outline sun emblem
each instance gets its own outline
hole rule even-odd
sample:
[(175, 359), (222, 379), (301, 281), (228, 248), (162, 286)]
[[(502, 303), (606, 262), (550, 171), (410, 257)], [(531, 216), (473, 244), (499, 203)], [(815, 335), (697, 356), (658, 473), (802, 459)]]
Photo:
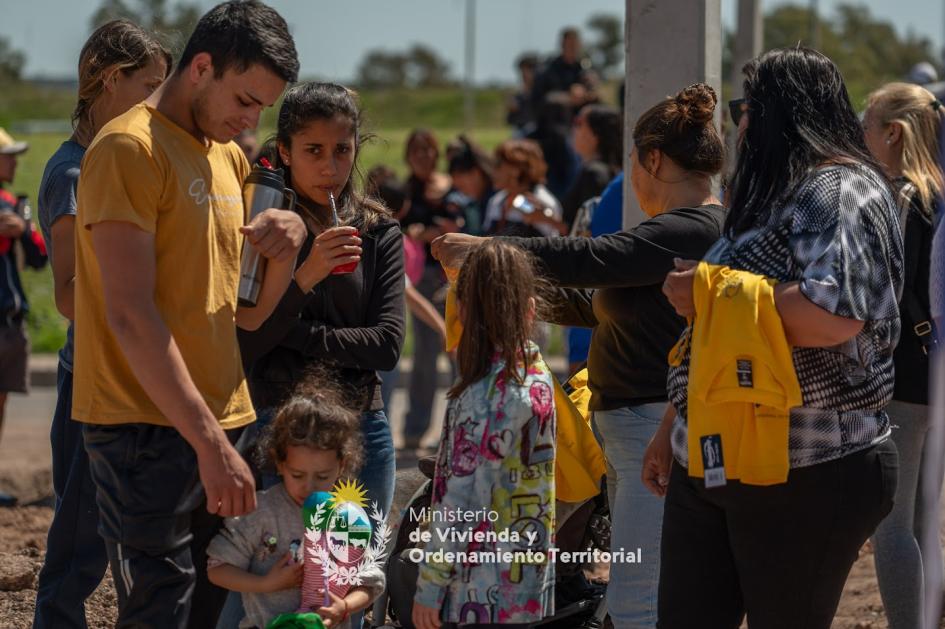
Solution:
[(333, 505), (339, 505), (345, 502), (349, 502), (361, 507), (367, 507), (367, 493), (363, 487), (356, 481), (351, 481), (342, 479), (338, 481), (330, 495), (331, 495), (331, 501)]
[(331, 492), (319, 492), (311, 497), (310, 511), (303, 515), (306, 528), (304, 549), (305, 555), (305, 568), (302, 590), (302, 604), (305, 609), (330, 604), (327, 591), (343, 598), (350, 588), (362, 585), (361, 575), (382, 569), (391, 532), (384, 515), (380, 510), (376, 501), (372, 501), (368, 512), (367, 493), (362, 485), (354, 481), (340, 480)]

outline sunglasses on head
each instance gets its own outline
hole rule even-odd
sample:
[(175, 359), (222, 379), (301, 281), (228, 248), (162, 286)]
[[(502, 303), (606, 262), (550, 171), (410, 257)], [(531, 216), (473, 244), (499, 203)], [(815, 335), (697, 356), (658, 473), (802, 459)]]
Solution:
[(728, 104), (730, 117), (734, 125), (738, 125), (743, 114), (746, 113), (747, 107), (746, 108), (747, 102), (745, 98), (737, 98), (729, 101)]

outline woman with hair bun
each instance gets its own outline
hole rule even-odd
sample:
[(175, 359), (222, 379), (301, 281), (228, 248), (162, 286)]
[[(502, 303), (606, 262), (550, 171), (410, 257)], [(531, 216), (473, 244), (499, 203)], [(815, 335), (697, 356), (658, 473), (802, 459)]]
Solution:
[[(720, 235), (726, 212), (712, 191), (712, 178), (722, 168), (724, 148), (713, 121), (717, 97), (711, 86), (697, 83), (662, 101), (641, 115), (634, 128), (630, 178), (640, 206), (650, 219), (630, 230), (594, 238), (511, 238), (507, 240), (537, 257), (544, 275), (560, 288), (552, 297), (553, 323), (593, 328), (588, 364), (593, 420), (608, 462), (607, 478), (612, 524), (611, 548), (643, 551), (639, 563), (614, 562), (611, 566), (608, 609), (615, 628), (656, 627), (662, 500), (647, 492), (640, 480), (644, 452), (667, 409), (667, 355), (686, 325), (661, 292), (661, 285), (677, 257), (700, 258)], [(433, 253), (445, 266), (458, 267), (468, 251), (485, 240), (451, 233), (433, 242)]]

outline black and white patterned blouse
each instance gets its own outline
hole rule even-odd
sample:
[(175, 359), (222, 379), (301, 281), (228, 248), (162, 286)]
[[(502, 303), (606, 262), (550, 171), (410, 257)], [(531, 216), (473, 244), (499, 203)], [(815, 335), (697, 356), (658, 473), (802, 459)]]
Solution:
[[(892, 397), (894, 381), (893, 352), (901, 330), (897, 302), (903, 279), (903, 253), (896, 206), (890, 190), (878, 174), (865, 166), (833, 166), (818, 168), (767, 224), (739, 235), (734, 242), (724, 237), (712, 246), (703, 260), (774, 278), (781, 282), (799, 281), (801, 292), (813, 303), (834, 314), (866, 322), (860, 333), (841, 345), (825, 348), (793, 348), (793, 361), (802, 392), (803, 405), (790, 410), (789, 453), (790, 467), (802, 467), (836, 459), (883, 441), (889, 434), (889, 419), (883, 410)], [(680, 366), (669, 368), (668, 393), (678, 412), (672, 431), (673, 456), (684, 466), (688, 465), (686, 413), (689, 360), (688, 352)]]

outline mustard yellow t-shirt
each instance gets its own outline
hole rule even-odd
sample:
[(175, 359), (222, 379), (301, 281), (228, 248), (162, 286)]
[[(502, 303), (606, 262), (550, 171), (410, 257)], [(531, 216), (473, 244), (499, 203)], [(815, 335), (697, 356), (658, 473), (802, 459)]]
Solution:
[(171, 426), (138, 382), (106, 320), (105, 304), (99, 266), (93, 250), (90, 226), (107, 221), (124, 221), (154, 235), (156, 259), (155, 304), (181, 352), (193, 382), (224, 429), (240, 427), (255, 419), (240, 358), (235, 321), (242, 235), (238, 231), (245, 218), (241, 188), (250, 167), (235, 143), (205, 145), (155, 110), (141, 103), (101, 129), (84, 157), (77, 192), (77, 217), (82, 229), (76, 229), (75, 345), (73, 419), (94, 424), (146, 423)]

